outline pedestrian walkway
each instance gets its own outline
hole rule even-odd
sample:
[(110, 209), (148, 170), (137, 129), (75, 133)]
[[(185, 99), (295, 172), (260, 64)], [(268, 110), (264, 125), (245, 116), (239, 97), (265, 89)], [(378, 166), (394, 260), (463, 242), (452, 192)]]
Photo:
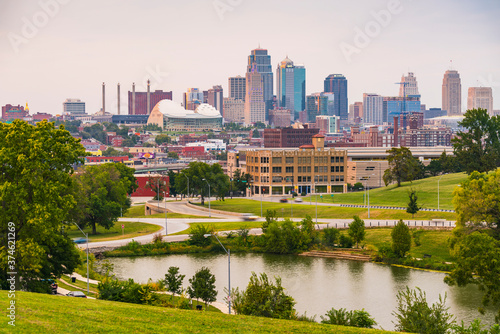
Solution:
[[(82, 281), (87, 282), (87, 278), (82, 276), (79, 274), (75, 272), (73, 272), (70, 277), (74, 277), (78, 280)], [(90, 279), (89, 278), (89, 283), (92, 284), (97, 284), (101, 282), (96, 280)]]

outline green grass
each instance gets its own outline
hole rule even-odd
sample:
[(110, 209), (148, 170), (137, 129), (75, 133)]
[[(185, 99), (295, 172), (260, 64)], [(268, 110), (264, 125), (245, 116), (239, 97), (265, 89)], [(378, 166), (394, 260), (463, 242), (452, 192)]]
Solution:
[[(256, 317), (232, 315), (212, 312), (183, 310), (125, 303), (41, 294), (22, 292), (16, 292), (16, 322), (15, 332), (22, 333), (158, 333), (316, 333), (389, 333), (391, 332), (295, 321), (291, 321)], [(8, 318), (4, 318), (4, 325), (0, 327), (0, 332), (5, 333), (12, 332), (13, 328), (7, 325)], [(7, 305), (7, 291), (0, 291), (0, 299), (3, 305)]]
[[(164, 213), (160, 213), (151, 215), (146, 215), (144, 214), (145, 210), (145, 205), (138, 205), (132, 207), (128, 209), (126, 213), (123, 217), (126, 218), (165, 218), (165, 214)], [(188, 215), (170, 212), (168, 214), (168, 218), (200, 218), (200, 216)]]
[[(89, 242), (94, 241), (105, 241), (114, 240), (137, 237), (138, 236), (154, 233), (163, 228), (157, 225), (135, 222), (116, 222), (113, 227), (108, 230), (102, 227), (97, 226), (97, 235), (92, 235), (91, 232), (92, 231), (90, 227), (84, 228), (83, 231), (89, 234)], [(70, 238), (79, 238), (84, 237), (81, 231), (75, 226), (71, 226), (65, 230)], [(122, 230), (121, 225), (124, 224), (124, 233), (122, 236)]]
[[(73, 283), (71, 282), (71, 278), (67, 276), (63, 275), (60, 279), (65, 281), (66, 282), (85, 290), (86, 292), (87, 286), (86, 277), (84, 281), (82, 280), (78, 280), (78, 279)], [(89, 287), (91, 291), (93, 291), (91, 290), (97, 291), (97, 284), (89, 283)]]
[[(439, 219), (456, 220), (455, 213), (419, 211), (412, 219), (412, 215), (403, 210), (370, 209), (370, 219), (411, 219), (422, 220)], [(225, 201), (212, 201), (210, 206), (214, 209), (233, 212), (250, 213), (260, 216), (260, 202), (247, 199), (225, 199)], [(333, 206), (318, 206), (318, 218), (322, 218), (331, 219), (335, 218), (340, 219), (349, 219), (356, 215), (363, 219), (368, 217), (366, 208), (352, 208)], [(278, 217), (290, 217), (292, 208), (290, 203), (285, 203), (263, 202), (262, 204), (264, 216), (268, 209), (277, 211)], [(307, 200), (305, 204), (293, 204), (293, 218), (303, 218), (307, 215), (315, 218), (315, 205), (308, 205)], [(209, 204), (205, 201), (205, 208)]]
[(222, 231), (237, 230), (241, 228), (249, 228), (247, 229), (255, 228), (259, 228), (262, 226), (262, 222), (250, 221), (242, 221), (238, 222), (222, 222), (200, 223), (199, 222), (189, 223), (190, 227), (188, 229), (172, 234), (168, 235), (177, 235), (190, 234), (195, 224), (203, 224), (208, 225), (213, 227), (215, 232)]
[[(453, 210), (454, 208), (452, 202), (453, 192), (457, 185), (458, 185), (468, 177), (465, 173), (457, 173), (428, 178), (411, 182), (404, 182), (399, 189), (396, 185), (392, 185), (385, 187), (370, 189), (370, 205), (393, 206), (406, 207), (409, 201), (408, 192), (411, 187), (417, 191), (418, 200), (418, 204), (425, 208), (438, 208), (437, 201), (438, 196), (437, 187), (438, 179), (441, 178), (439, 185), (440, 209)], [(363, 204), (364, 191), (358, 191), (339, 194), (334, 194), (333, 203), (350, 204)], [(321, 197), (318, 196), (318, 202), (332, 203), (332, 199), (331, 195), (326, 194)], [(310, 197), (304, 197), (304, 202), (308, 202)], [(315, 196), (312, 196), (312, 202), (315, 202)]]

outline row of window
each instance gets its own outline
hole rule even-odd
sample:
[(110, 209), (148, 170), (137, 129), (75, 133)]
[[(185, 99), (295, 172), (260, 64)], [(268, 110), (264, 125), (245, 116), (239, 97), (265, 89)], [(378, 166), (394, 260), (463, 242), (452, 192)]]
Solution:
[[(314, 173), (328, 173), (328, 166), (314, 166)], [(344, 173), (344, 166), (330, 166), (330, 173)], [(311, 166), (298, 166), (298, 173), (311, 173)], [(263, 165), (260, 169), (260, 173), (269, 173), (269, 167)], [(294, 173), (294, 166), (290, 166), (285, 168), (285, 173)], [(272, 170), (273, 173), (282, 173), (282, 167), (273, 167)], [(250, 172), (257, 172), (259, 171), (258, 167), (250, 166)]]
[[(314, 156), (314, 164), (328, 164), (328, 156)], [(298, 157), (298, 164), (311, 164), (311, 157)], [(344, 157), (332, 156), (330, 159), (330, 163), (344, 163)], [(282, 157), (272, 157), (272, 164), (282, 164)], [(260, 157), (260, 164), (268, 164), (270, 159), (268, 157)], [(285, 164), (294, 164), (294, 157), (285, 157)], [(250, 157), (250, 162), (255, 163), (259, 162), (258, 157)]]
[[(292, 179), (288, 177), (274, 176), (272, 178), (272, 183), (284, 183), (282, 182), (288, 183), (292, 182)], [(300, 183), (311, 183), (312, 178), (310, 177), (312, 176), (298, 176), (297, 178), (297, 182)], [(328, 176), (324, 175), (318, 175), (320, 176), (315, 176), (315, 183), (324, 183), (328, 182)], [(331, 182), (344, 182), (344, 176), (342, 175), (333, 175), (329, 178)], [(269, 182), (269, 177), (267, 176), (261, 176), (261, 183), (265, 183)]]

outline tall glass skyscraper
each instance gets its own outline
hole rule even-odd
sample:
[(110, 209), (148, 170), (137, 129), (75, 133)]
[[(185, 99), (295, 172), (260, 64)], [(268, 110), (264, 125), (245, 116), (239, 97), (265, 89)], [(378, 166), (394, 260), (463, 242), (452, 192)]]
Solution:
[(278, 65), (277, 72), (277, 95), (278, 107), (289, 109), (293, 112), (292, 115), (293, 120), (297, 119), (300, 112), (306, 109), (305, 92), (305, 68), (301, 65), (296, 65), (287, 57)]
[[(263, 83), (263, 94), (265, 105), (266, 112), (265, 113), (265, 120), (268, 121), (268, 111), (273, 108), (273, 75), (271, 61), (271, 57), (266, 49), (257, 48), (251, 51), (251, 55), (248, 56), (247, 73), (252, 72), (252, 67), (255, 62), (256, 66), (256, 70), (261, 74)], [(247, 91), (249, 88), (247, 85)]]
[(341, 74), (330, 74), (324, 81), (324, 93), (329, 92), (334, 93), (334, 115), (339, 116), (341, 121), (346, 121), (348, 118), (348, 106), (347, 83), (347, 79)]

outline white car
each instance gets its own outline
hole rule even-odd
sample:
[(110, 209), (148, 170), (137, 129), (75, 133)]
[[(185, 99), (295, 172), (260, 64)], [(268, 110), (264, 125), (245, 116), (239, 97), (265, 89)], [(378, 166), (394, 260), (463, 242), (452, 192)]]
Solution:
[(260, 217), (251, 214), (249, 213), (245, 213), (241, 214), (241, 216), (244, 221), (252, 221), (257, 219)]
[(301, 198), (295, 198), (295, 202), (303, 202), (303, 199)]

